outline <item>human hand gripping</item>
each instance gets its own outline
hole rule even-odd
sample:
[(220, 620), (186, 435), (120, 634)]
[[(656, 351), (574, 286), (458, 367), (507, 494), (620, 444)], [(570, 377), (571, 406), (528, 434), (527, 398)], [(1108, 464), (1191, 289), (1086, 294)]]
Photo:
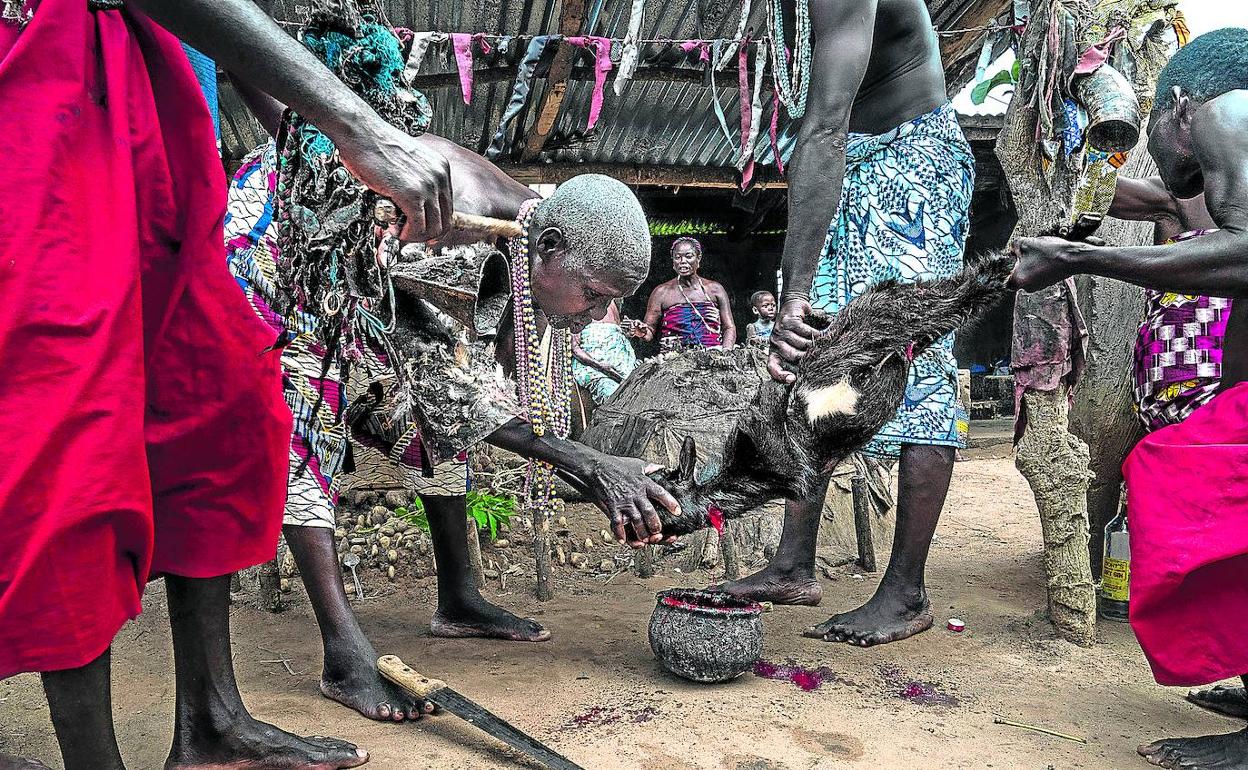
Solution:
[(782, 303), (777, 313), (770, 341), (770, 353), (768, 361), (768, 370), (772, 378), (780, 383), (791, 384), (796, 380), (796, 372), (801, 360), (808, 354), (818, 330), (808, 324), (807, 320), (812, 310), (809, 298), (804, 296), (787, 294), (782, 297)]
[(449, 162), (441, 153), (420, 144), (412, 137), (378, 118), (365, 128), (337, 141), (342, 164), (356, 177), (375, 192), (388, 198), (407, 216), (399, 236), (404, 242), (433, 241), (445, 235), (451, 226), (453, 211), (453, 194)]
[(1011, 250), (1017, 261), (1008, 280), (1008, 285), (1013, 288), (1031, 292), (1037, 291), (1059, 283), (1077, 272), (1073, 264), (1074, 258), (1077, 251), (1096, 247), (1070, 241), (1062, 238), (1049, 236), (1036, 238), (1022, 238), (1012, 243)]
[(609, 517), (612, 531), (618, 541), (627, 543), (636, 549), (648, 544), (674, 541), (675, 537), (665, 538), (662, 533), (662, 522), (653, 503), (657, 503), (675, 516), (680, 516), (680, 506), (670, 493), (647, 475), (662, 469), (658, 465), (631, 458), (621, 458), (603, 454), (594, 458), (586, 475), (588, 486), (587, 492)]

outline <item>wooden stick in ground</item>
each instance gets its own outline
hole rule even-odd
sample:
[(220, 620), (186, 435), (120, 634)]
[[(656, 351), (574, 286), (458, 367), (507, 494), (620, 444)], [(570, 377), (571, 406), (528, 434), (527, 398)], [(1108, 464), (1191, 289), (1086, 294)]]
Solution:
[(479, 528), (475, 519), (469, 515), (467, 519), (467, 536), (468, 556), (476, 584), (478, 588), (483, 588), (486, 584), (479, 537)]
[(1045, 728), (1005, 719), (998, 717), (994, 717), (994, 724), (1015, 727), (1064, 739), (1086, 745), (1089, 742), (1083, 738), (1062, 733)]
[(855, 529), (858, 553), (858, 564), (865, 572), (875, 572), (877, 568), (874, 549), (868, 486), (866, 479), (860, 475), (855, 475), (851, 480), (852, 499)]
[(657, 574), (656, 559), (656, 547), (647, 545), (637, 550), (634, 561), (637, 576), (641, 578), (647, 578), (652, 577)]
[(536, 596), (539, 601), (547, 601), (553, 598), (550, 529), (550, 523), (548, 515), (543, 511), (533, 511), (533, 549), (536, 571)]
[(736, 541), (731, 523), (725, 528), (720, 541), (720, 549), (722, 554), (726, 579), (733, 580), (740, 578), (741, 573)]
[(280, 588), (280, 574), (278, 561), (276, 557), (258, 566), (257, 570), (259, 587), (258, 598), (260, 605), (265, 609), (271, 612), (281, 612), (284, 608)]

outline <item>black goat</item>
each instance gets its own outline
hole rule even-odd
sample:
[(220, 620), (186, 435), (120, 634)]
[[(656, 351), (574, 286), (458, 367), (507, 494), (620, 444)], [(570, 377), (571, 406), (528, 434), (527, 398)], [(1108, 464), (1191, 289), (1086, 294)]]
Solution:
[(654, 475), (681, 503), (682, 515), (664, 519), (664, 534), (683, 534), (709, 526), (722, 526), (722, 518), (737, 517), (771, 500), (806, 497), (824, 474), (868, 442), (894, 415), (904, 395), (911, 358), (1011, 293), (1005, 284), (1013, 263), (1008, 257), (994, 256), (967, 267), (957, 277), (906, 284), (882, 282), (853, 300), (835, 317), (820, 316), (811, 323), (821, 330), (810, 353), (802, 360), (795, 384), (764, 383), (753, 406), (739, 420), (726, 441), (721, 465), (704, 481), (694, 480), (696, 449), (692, 438), (685, 439), (678, 468)]

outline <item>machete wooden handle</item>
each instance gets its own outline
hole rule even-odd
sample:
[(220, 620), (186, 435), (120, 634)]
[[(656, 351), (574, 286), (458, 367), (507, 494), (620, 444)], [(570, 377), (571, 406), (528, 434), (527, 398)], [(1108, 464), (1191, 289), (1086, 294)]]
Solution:
[(425, 699), (448, 686), (444, 681), (427, 677), (408, 666), (399, 657), (392, 655), (380, 656), (377, 662), (377, 668), (383, 677), (402, 688), (410, 694), (418, 698)]
[(452, 218), (451, 228), (454, 232), (475, 235), (513, 238), (522, 235), (522, 228), (514, 221), (460, 213), (455, 211)]

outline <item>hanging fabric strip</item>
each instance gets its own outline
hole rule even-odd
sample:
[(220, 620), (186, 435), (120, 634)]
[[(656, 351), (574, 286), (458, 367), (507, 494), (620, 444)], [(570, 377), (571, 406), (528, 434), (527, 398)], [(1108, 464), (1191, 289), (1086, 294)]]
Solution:
[(409, 85), (418, 74), (427, 51), (431, 45), (445, 43), (448, 39), (448, 35), (443, 32), (418, 32), (413, 34), (411, 47), (405, 67), (404, 77)]
[[(752, 179), (755, 163), (756, 147), (761, 134), (763, 73), (766, 63), (766, 39), (756, 42), (755, 50), (753, 94), (750, 106), (751, 116), (749, 134), (744, 144), (743, 151), (744, 156), (742, 188), (746, 189)], [(743, 43), (742, 50), (747, 50), (748, 46)]]
[(779, 115), (781, 106), (778, 93), (775, 89), (773, 82), (772, 106), (772, 110), (769, 133), (773, 151), (775, 163), (779, 174), (784, 176), (784, 166), (783, 157), (778, 142), (778, 127)]
[(511, 97), (496, 133), (492, 139), (485, 155), (491, 160), (496, 160), (501, 154), (507, 141), (507, 129), (526, 104), (531, 90), (531, 82), (537, 65), (549, 41), (561, 37), (557, 35), (545, 35), (532, 38), (529, 44), (524, 57), (519, 65), (516, 79)]
[[(718, 89), (715, 82), (715, 67), (709, 69), (710, 86), (715, 112), (724, 135), (731, 147), (734, 141), (726, 120), (726, 116), (721, 102)], [(714, 40), (711, 45), (712, 47), (712, 59), (718, 60), (721, 50), (721, 40)]]
[(750, 102), (749, 54), (747, 40), (746, 44), (741, 45), (738, 50), (738, 76), (740, 121), (741, 125), (740, 140), (741, 144), (736, 166), (740, 171), (745, 168), (747, 154), (749, 150), (748, 142), (752, 127), (752, 112)]
[(474, 44), (480, 44), (483, 53), (489, 54), (491, 50), (486, 33), (451, 33), (450, 37), (460, 78), (462, 95), (465, 104), (471, 104), (474, 78), (473, 59), (473, 52)]
[(644, 0), (632, 0), (631, 14), (628, 31), (623, 42), (623, 48), (621, 59), (614, 86), (614, 90), (617, 96), (621, 95), (634, 75), (640, 58), (640, 47), (638, 42), (644, 17)]
[(1086, 75), (1094, 73), (1108, 60), (1118, 42), (1124, 40), (1127, 36), (1127, 29), (1122, 26), (1117, 26), (1109, 32), (1103, 40), (1090, 46), (1081, 56), (1074, 71), (1075, 75)]
[(579, 36), (565, 38), (566, 43), (579, 47), (590, 49), (595, 53), (595, 77), (591, 101), (590, 113), (586, 131), (593, 130), (600, 116), (604, 98), (604, 92), (607, 74), (613, 67), (610, 56), (612, 42), (609, 38), (597, 36)]
[(741, 12), (737, 29), (733, 39), (726, 48), (722, 56), (716, 60), (715, 65), (716, 69), (723, 70), (731, 60), (733, 55), (740, 43), (746, 36), (749, 17), (751, 10), (751, 0), (742, 0)]

